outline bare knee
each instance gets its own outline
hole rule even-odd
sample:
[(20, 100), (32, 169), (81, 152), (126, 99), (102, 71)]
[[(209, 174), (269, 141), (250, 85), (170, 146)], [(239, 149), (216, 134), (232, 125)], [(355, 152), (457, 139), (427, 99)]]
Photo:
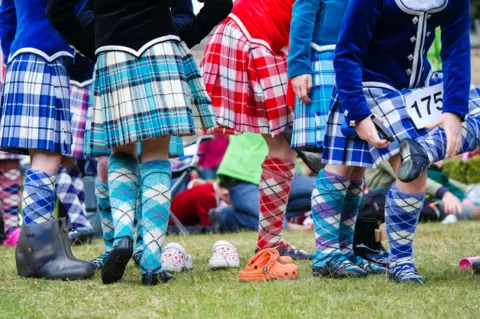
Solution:
[(108, 161), (109, 157), (107, 156), (103, 156), (98, 158), (97, 168), (97, 172), (98, 180), (102, 183), (107, 183), (108, 181)]
[(58, 154), (49, 152), (36, 150), (30, 151), (31, 159), (31, 169), (42, 171), (52, 175), (56, 175), (58, 171), (60, 164), (61, 164), (62, 156)]
[(294, 162), (296, 159), (297, 153), (291, 149), (290, 145), (285, 138), (284, 133), (276, 136), (267, 135), (262, 135), (266, 142), (269, 149), (269, 156), (272, 157), (284, 159)]

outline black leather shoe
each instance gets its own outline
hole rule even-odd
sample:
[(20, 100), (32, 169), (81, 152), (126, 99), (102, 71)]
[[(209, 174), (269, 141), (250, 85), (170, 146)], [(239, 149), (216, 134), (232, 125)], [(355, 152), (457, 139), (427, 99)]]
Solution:
[(425, 151), (419, 143), (414, 140), (410, 139), (406, 139), (401, 142), (400, 149), (401, 165), (398, 172), (398, 178), (403, 182), (408, 183), (413, 181), (417, 179), (426, 168), (428, 167), (429, 163), (428, 157)]
[(146, 286), (154, 286), (158, 284), (159, 282), (163, 282), (164, 283), (169, 281), (172, 279), (172, 275), (169, 273), (165, 271), (161, 271), (160, 273), (156, 274), (151, 273), (143, 274), (142, 277), (142, 284)]
[(109, 254), (102, 269), (101, 274), (101, 279), (104, 284), (109, 284), (114, 283), (118, 281), (122, 278), (125, 271), (126, 266), (132, 257), (133, 253), (133, 240), (128, 237), (124, 237), (117, 243)]
[(42, 224), (23, 225), (16, 251), (16, 263), (19, 276), (24, 277), (64, 280), (74, 280), (90, 278), (94, 275), (94, 270), (88, 262), (69, 258), (66, 248), (64, 245), (58, 221), (54, 219)]
[(327, 262), (325, 266), (320, 267), (312, 266), (312, 272), (313, 276), (318, 277), (328, 277), (341, 279), (342, 278), (360, 278), (368, 276), (368, 272), (359, 267), (355, 265), (347, 259), (343, 259), (339, 260), (334, 260)]

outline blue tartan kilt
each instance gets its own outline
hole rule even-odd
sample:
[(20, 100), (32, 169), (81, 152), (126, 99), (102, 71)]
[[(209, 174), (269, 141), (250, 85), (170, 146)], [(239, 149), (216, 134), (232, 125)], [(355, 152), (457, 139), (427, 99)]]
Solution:
[[(384, 87), (365, 87), (364, 92), (369, 108), (375, 116), (380, 117), (384, 120), (384, 124), (391, 132), (395, 139), (386, 149), (377, 149), (357, 137), (345, 136), (341, 129), (342, 123), (345, 123), (344, 111), (334, 90), (334, 97), (327, 123), (327, 128), (324, 145), (323, 154), (323, 164), (341, 165), (360, 167), (375, 167), (381, 162), (399, 153), (400, 145), (401, 141), (408, 138), (413, 139), (425, 136), (434, 132), (434, 130), (416, 129), (416, 128), (407, 111), (404, 100), (404, 95), (411, 93), (412, 89), (407, 89), (400, 91), (391, 90)], [(477, 116), (480, 109), (480, 90), (472, 85), (470, 91), (469, 114)], [(441, 73), (436, 77), (441, 79)], [(430, 82), (431, 85), (437, 84)]]
[(70, 90), (69, 78), (66, 68), (68, 57), (61, 57), (50, 62), (38, 55), (31, 53), (25, 53), (17, 55), (8, 65), (3, 91), (0, 103), (0, 148), (8, 152), (27, 154), (29, 149), (41, 150), (66, 155), (71, 153), (72, 136), (71, 131)]
[(297, 150), (302, 149), (306, 150), (319, 149), (323, 146), (327, 120), (328, 116), (335, 79), (335, 74), (333, 64), (335, 46), (330, 46), (316, 47), (312, 47), (311, 62), (313, 72), (312, 79), (312, 90), (310, 94), (311, 104), (305, 104), (296, 97), (296, 103), (294, 109), (294, 116), (292, 140), (291, 146)]
[(108, 153), (112, 148), (166, 135), (177, 136), (195, 135), (195, 128), (213, 128), (215, 124), (215, 114), (210, 100), (203, 84), (199, 68), (184, 43), (170, 37), (166, 37), (147, 49), (138, 57), (123, 51), (107, 51), (99, 54), (95, 68), (93, 90), (94, 101), (88, 117), (85, 152), (86, 156), (97, 156)]

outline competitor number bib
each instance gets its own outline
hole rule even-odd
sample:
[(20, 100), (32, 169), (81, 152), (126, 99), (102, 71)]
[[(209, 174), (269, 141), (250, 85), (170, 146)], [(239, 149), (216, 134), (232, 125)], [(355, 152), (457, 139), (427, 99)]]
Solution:
[(443, 102), (443, 83), (441, 83), (433, 86), (412, 90), (412, 92), (405, 96), (405, 100), (407, 111), (416, 128), (418, 129), (422, 129), (427, 125), (435, 122), (439, 120), (442, 114)]

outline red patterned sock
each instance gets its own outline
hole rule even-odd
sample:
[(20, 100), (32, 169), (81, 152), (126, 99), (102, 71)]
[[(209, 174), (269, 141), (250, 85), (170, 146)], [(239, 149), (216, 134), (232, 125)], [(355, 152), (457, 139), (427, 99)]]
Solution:
[(284, 159), (276, 158), (267, 156), (262, 165), (263, 170), (260, 185), (260, 203), (259, 226), (259, 232), (257, 245), (257, 249), (269, 248), (277, 245), (281, 242), (284, 219), (289, 195), (294, 174), (295, 167), (295, 163)]

